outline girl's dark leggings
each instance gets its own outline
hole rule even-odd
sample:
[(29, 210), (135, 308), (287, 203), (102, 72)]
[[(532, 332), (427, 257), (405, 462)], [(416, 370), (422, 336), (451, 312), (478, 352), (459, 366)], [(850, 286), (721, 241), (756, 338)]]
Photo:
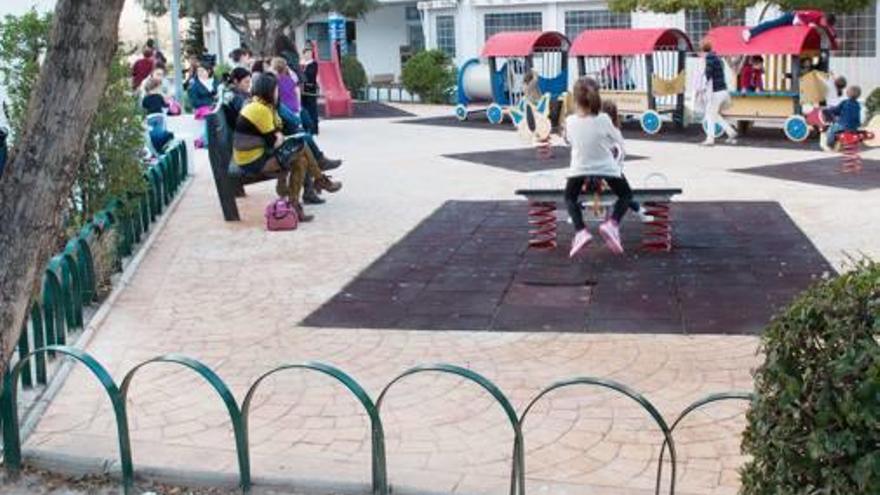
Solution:
[(633, 193), (625, 177), (578, 176), (580, 177), (572, 177), (567, 179), (565, 190), (565, 200), (568, 212), (576, 230), (579, 231), (585, 228), (582, 211), (578, 200), (584, 185), (587, 181), (597, 179), (604, 180), (617, 197), (617, 200), (614, 205), (611, 217), (616, 223), (620, 222), (633, 201)]

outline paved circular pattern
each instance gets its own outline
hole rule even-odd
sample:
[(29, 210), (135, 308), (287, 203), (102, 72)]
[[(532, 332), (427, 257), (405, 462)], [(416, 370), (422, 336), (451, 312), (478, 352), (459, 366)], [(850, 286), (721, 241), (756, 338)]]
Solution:
[[(243, 222), (223, 223), (205, 151), (195, 151), (195, 180), (87, 348), (118, 380), (136, 363), (167, 352), (181, 352), (205, 362), (224, 379), (240, 402), (257, 376), (279, 364), (315, 360), (335, 364), (357, 379), (374, 398), (392, 377), (416, 363), (449, 362), (477, 371), (499, 385), (519, 411), (542, 387), (564, 378), (586, 375), (613, 378), (645, 394), (668, 419), (708, 392), (751, 388), (750, 370), (759, 362), (755, 337), (694, 335), (586, 334), (313, 329), (298, 324), (448, 199), (510, 199), (514, 189), (528, 185), (529, 175), (490, 167), (455, 164), (440, 154), (516, 147), (516, 134), (398, 124), (379, 119), (325, 122), (319, 139), (327, 154), (347, 159), (337, 175), (346, 185), (323, 206), (307, 208), (317, 219), (293, 232), (265, 232), (261, 209), (273, 198), (274, 183), (249, 186), (247, 197), (238, 200)], [(476, 387), (449, 376), (426, 374), (407, 378), (392, 390), (382, 411), (387, 433), (390, 482), (440, 492), (498, 493), (508, 486), (511, 431), (500, 409)], [(650, 493), (660, 436), (642, 412), (629, 402), (602, 391), (573, 389), (552, 394), (535, 409), (525, 425), (527, 488), (555, 493)], [(766, 163), (766, 151), (746, 148), (714, 149), (640, 141), (627, 144), (633, 153), (650, 157), (627, 165), (627, 176), (636, 184), (650, 173), (663, 172), (672, 184), (687, 184), (685, 199), (778, 200), (822, 252), (839, 266), (845, 251), (880, 256), (877, 229), (865, 229), (880, 206), (880, 198), (851, 191), (787, 183), (728, 170)], [(366, 482), (370, 476), (368, 424), (357, 403), (338, 383), (313, 373), (290, 372), (271, 377), (256, 396), (252, 413), (252, 466), (254, 477), (267, 476)], [(172, 365), (144, 367), (131, 386), (130, 411), (135, 470), (148, 466), (235, 472), (234, 442), (226, 413), (215, 392), (189, 371)], [(74, 370), (24, 448), (115, 460), (118, 450), (110, 404), (88, 372)], [(719, 403), (685, 421), (676, 437), (681, 457), (679, 493), (732, 494), (737, 492), (742, 403)], [(795, 159), (799, 152), (778, 150), (779, 160)], [(818, 190), (829, 199), (820, 206), (814, 200)], [(448, 107), (426, 111), (448, 115)], [(561, 183), (564, 170), (553, 176)]]

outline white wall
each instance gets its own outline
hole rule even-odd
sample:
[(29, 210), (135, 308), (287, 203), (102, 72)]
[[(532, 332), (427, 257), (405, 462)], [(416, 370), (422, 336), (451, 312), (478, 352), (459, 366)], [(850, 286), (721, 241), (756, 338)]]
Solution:
[(400, 58), (400, 46), (408, 45), (407, 34), (407, 23), (404, 5), (390, 5), (381, 7), (369, 13), (363, 18), (356, 21), (357, 44), (357, 55), (368, 75), (393, 73), (398, 77), (401, 71)]

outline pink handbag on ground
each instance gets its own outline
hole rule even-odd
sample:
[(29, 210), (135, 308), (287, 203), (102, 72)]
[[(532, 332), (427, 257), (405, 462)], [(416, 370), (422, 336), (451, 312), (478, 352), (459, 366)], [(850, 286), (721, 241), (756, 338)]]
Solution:
[(288, 201), (283, 199), (277, 199), (270, 203), (265, 209), (266, 227), (268, 231), (280, 231), (295, 230), (298, 225), (298, 217), (296, 212)]

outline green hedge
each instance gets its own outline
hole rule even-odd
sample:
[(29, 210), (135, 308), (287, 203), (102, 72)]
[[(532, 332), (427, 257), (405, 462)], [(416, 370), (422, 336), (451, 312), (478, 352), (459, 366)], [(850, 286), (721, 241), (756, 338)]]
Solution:
[(456, 70), (446, 53), (439, 50), (430, 50), (417, 53), (403, 67), (401, 78), (404, 88), (411, 93), (417, 94), (423, 102), (434, 103), (448, 103), (450, 93), (455, 83)]
[(743, 443), (743, 453), (753, 457), (742, 469), (742, 495), (847, 495), (880, 493), (880, 349), (877, 339), (880, 334), (880, 264), (865, 261), (858, 264), (855, 269), (832, 280), (821, 282), (807, 291), (767, 328), (761, 342), (766, 361), (755, 371), (756, 400), (748, 413), (748, 424)]
[(341, 68), (344, 85), (349, 91), (353, 97), (358, 98), (367, 84), (367, 76), (364, 67), (355, 56), (347, 55), (341, 58)]

